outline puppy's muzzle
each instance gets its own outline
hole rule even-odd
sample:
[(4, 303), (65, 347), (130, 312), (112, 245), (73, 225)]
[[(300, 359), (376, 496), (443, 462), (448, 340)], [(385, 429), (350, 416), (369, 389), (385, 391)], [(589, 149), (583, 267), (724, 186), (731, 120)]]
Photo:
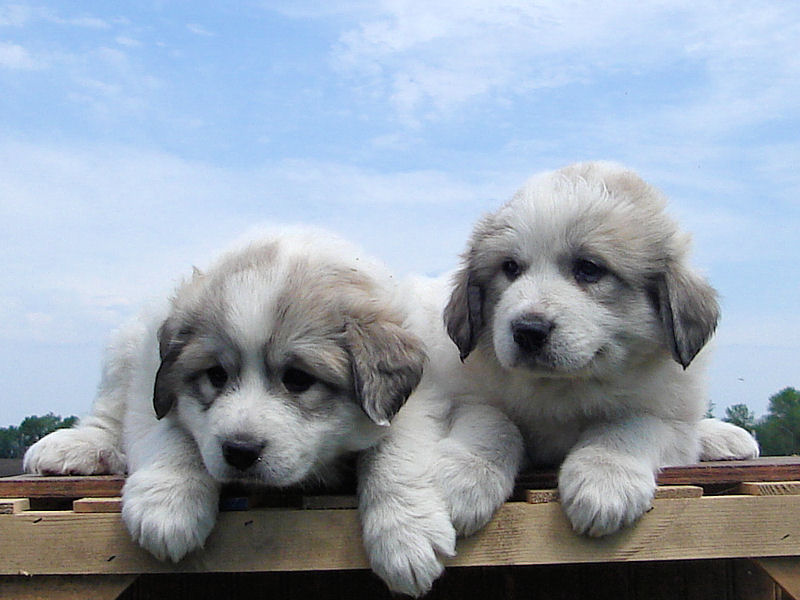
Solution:
[(526, 315), (513, 320), (511, 325), (513, 340), (522, 351), (530, 355), (536, 355), (540, 353), (549, 339), (551, 333), (555, 326), (553, 322), (538, 315)]
[(227, 441), (222, 443), (222, 451), (225, 461), (232, 466), (242, 471), (246, 470), (258, 460), (265, 444), (246, 441)]

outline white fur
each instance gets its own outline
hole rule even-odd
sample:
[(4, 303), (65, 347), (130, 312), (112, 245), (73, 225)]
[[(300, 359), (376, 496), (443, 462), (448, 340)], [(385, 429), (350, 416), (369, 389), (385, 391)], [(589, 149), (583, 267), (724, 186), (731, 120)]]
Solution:
[[(483, 525), (512, 492), (514, 477), (523, 463), (523, 440), (529, 463), (560, 465), (559, 488), (562, 504), (576, 532), (604, 536), (631, 524), (649, 508), (655, 489), (655, 474), (663, 466), (693, 463), (700, 458), (746, 458), (759, 454), (754, 438), (736, 427), (702, 418), (705, 409), (704, 382), (705, 353), (693, 357), (717, 322), (713, 292), (686, 264), (688, 240), (662, 212), (664, 199), (635, 175), (611, 163), (577, 165), (532, 179), (507, 205), (478, 223), (461, 270), (452, 278), (410, 283), (407, 301), (416, 308), (411, 324), (426, 341), (430, 360), (422, 383), (360, 473), (360, 497), (365, 541), (372, 566), (392, 590), (419, 596), (428, 591), (452, 550), (455, 534), (468, 535)], [(675, 359), (661, 309), (680, 296), (668, 297), (658, 285), (660, 270), (670, 268), (670, 277), (685, 286), (685, 303), (698, 309), (697, 319), (709, 331), (697, 333), (694, 321), (681, 322), (680, 306), (671, 307), (676, 328)], [(511, 331), (515, 320), (532, 315), (555, 324), (540, 352), (532, 356), (523, 351)], [(611, 274), (591, 283), (576, 280), (576, 259), (587, 258), (607, 266)], [(463, 310), (470, 320), (452, 318), (467, 299), (484, 298), (480, 312)], [(504, 275), (502, 264), (510, 258), (524, 267), (514, 279)], [(464, 324), (484, 320), (474, 339), (465, 333)], [(454, 341), (460, 342), (464, 363), (442, 324), (443, 309)], [(447, 510), (454, 530), (448, 532), (440, 518)], [(692, 362), (685, 371), (677, 360)]]
[(410, 315), (409, 327), (424, 339), (429, 359), (421, 383), (394, 420), (387, 436), (374, 448), (365, 453), (359, 464), (359, 499), (364, 543), (372, 568), (394, 592), (417, 596), (426, 593), (444, 570), (443, 559), (455, 555), (456, 535), (470, 535), (484, 525), (513, 491), (514, 480), (523, 460), (523, 441), (519, 431), (502, 410), (487, 404), (483, 387), (474, 379), (461, 379), (465, 375), (456, 350), (442, 327), (441, 314), (448, 292), (447, 280), (417, 278), (406, 281), (399, 291), (401, 301), (415, 308)]
[(701, 444), (701, 461), (753, 459), (759, 457), (759, 448), (753, 436), (746, 430), (730, 423), (719, 421), (715, 419), (703, 419), (698, 425)]
[[(317, 230), (300, 230), (237, 246), (204, 272), (181, 285), (170, 303), (144, 312), (117, 333), (106, 354), (101, 386), (90, 415), (73, 429), (57, 431), (30, 447), (24, 459), (25, 471), (46, 474), (130, 473), (124, 486), (122, 517), (133, 538), (158, 558), (176, 561), (203, 545), (216, 521), (220, 486), (226, 481), (249, 481), (279, 487), (330, 480), (341, 457), (374, 445), (386, 432), (382, 422), (391, 417), (417, 382), (424, 358), (417, 338), (407, 337), (401, 327), (404, 313), (393, 300), (394, 283), (384, 269), (348, 245)], [(348, 323), (362, 323), (376, 339), (360, 340), (381, 355), (380, 366), (368, 356), (351, 366), (351, 339), (344, 336)], [(240, 468), (224, 456), (224, 443), (241, 442), (261, 444), (257, 460)], [(357, 367), (362, 379), (372, 381), (388, 376), (387, 398), (361, 398), (352, 378)], [(290, 368), (301, 368), (317, 377), (307, 390), (292, 392), (281, 379)], [(160, 421), (154, 412), (154, 387), (159, 395), (159, 375), (166, 390), (176, 396)], [(216, 363), (224, 365), (232, 384), (216, 389), (206, 370)], [(384, 400), (392, 405), (373, 422), (360, 404), (368, 400), (380, 411)], [(186, 369), (173, 377), (161, 369)], [(382, 326), (391, 332), (390, 338), (381, 339)], [(407, 344), (399, 355), (397, 339)]]

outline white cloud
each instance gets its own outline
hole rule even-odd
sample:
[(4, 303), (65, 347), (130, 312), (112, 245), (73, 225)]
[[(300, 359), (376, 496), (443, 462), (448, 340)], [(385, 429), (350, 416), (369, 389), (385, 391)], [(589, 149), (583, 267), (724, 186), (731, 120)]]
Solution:
[(76, 17), (64, 19), (56, 18), (52, 19), (56, 22), (73, 26), (94, 29), (108, 29), (112, 26), (106, 21), (99, 18), (88, 16), (83, 16), (81, 17)]
[(207, 37), (211, 37), (215, 36), (215, 34), (199, 24), (192, 23), (186, 25), (187, 29), (194, 34), (201, 36)]
[(18, 142), (0, 142), (0, 236), (8, 243), (6, 266), (0, 276), (1, 337), (74, 343), (117, 323), (150, 296), (164, 294), (193, 264), (204, 265), (217, 250), (257, 222), (309, 222), (337, 230), (387, 261), (397, 272), (441, 272), (453, 266), (472, 222), (485, 209), (511, 194), (507, 177), (466, 178), (437, 171), (379, 172), (343, 164), (304, 160), (284, 160), (257, 168), (223, 168), (162, 153), (141, 151), (121, 146), (50, 147)]
[[(0, 24), (12, 24), (30, 29), (31, 36), (30, 48), (12, 42), (0, 41), (0, 69), (28, 70), (47, 70), (47, 85), (54, 97), (64, 98), (88, 108), (87, 116), (106, 125), (110, 122), (124, 123), (132, 117), (138, 117), (162, 115), (159, 92), (162, 88), (162, 81), (152, 73), (137, 51), (141, 46), (141, 41), (126, 35), (117, 35), (112, 38), (116, 44), (109, 44), (109, 35), (102, 31), (114, 27), (129, 27), (124, 19), (105, 20), (91, 16), (64, 16), (44, 7), (26, 7), (0, 12)], [(64, 33), (69, 38), (71, 28), (92, 29), (100, 32), (85, 31), (80, 33), (80, 43), (64, 42)], [(36, 39), (34, 24), (48, 24), (55, 32)]]
[(64, 84), (66, 88), (65, 95), (71, 101), (89, 108), (92, 117), (111, 122), (123, 122), (132, 117), (154, 117), (160, 102), (158, 93), (163, 87), (162, 80), (151, 74), (134, 53), (135, 45), (124, 43), (121, 48), (102, 46), (92, 48), (80, 54), (54, 54), (51, 61), (61, 67), (61, 72), (66, 78)]
[(141, 47), (142, 43), (138, 40), (130, 37), (121, 35), (115, 38), (116, 43), (122, 46), (134, 48), (132, 47)]
[(320, 2), (316, 0), (269, 0), (260, 2), (263, 9), (294, 19), (321, 19), (342, 16), (362, 15), (374, 8), (375, 3), (370, 0), (342, 0), (335, 2)]
[(17, 70), (34, 70), (42, 67), (41, 63), (34, 59), (26, 49), (19, 45), (0, 41), (0, 67)]
[[(342, 33), (333, 55), (336, 66), (373, 92), (381, 94), (391, 102), (400, 117), (412, 124), (428, 118), (441, 118), (469, 101), (527, 96), (537, 90), (590, 81), (622, 70), (632, 73), (662, 68), (690, 60), (707, 71), (711, 86), (708, 104), (729, 109), (715, 120), (722, 124), (732, 112), (746, 119), (753, 107), (770, 108), (770, 100), (783, 104), (786, 96), (770, 94), (769, 84), (797, 83), (799, 25), (796, 6), (786, 4), (756, 5), (740, 2), (704, 5), (690, 2), (604, 2), (601, 9), (594, 3), (579, 1), (542, 4), (519, 0), (503, 2), (462, 1), (384, 0), (360, 17), (360, 24)], [(762, 88), (755, 98), (740, 93), (754, 86)], [(715, 115), (700, 103), (704, 118)]]
[(31, 17), (31, 9), (27, 6), (19, 4), (8, 4), (4, 6), (0, 6), (0, 26), (5, 26), (22, 27), (28, 22)]
[(0, 26), (9, 26), (22, 27), (36, 21), (44, 21), (57, 24), (92, 29), (109, 29), (111, 26), (108, 21), (91, 15), (72, 16), (66, 17), (44, 6), (33, 6), (21, 4), (11, 4), (0, 7)]

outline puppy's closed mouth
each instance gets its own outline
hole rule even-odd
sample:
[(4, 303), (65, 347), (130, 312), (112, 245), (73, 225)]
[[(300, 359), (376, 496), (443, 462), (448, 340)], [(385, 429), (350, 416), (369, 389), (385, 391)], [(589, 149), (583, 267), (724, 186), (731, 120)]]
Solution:
[(600, 347), (586, 360), (576, 360), (574, 356), (562, 357), (554, 357), (545, 352), (532, 353), (518, 352), (513, 368), (523, 369), (534, 377), (564, 379), (570, 379), (594, 376), (596, 372), (595, 364), (608, 352), (606, 348)]

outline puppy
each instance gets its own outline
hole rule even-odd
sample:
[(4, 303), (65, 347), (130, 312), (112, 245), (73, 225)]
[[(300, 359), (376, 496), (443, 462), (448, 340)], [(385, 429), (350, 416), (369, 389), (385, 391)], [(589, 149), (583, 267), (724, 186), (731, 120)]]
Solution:
[(426, 592), (443, 567), (439, 558), (453, 554), (456, 534), (469, 534), (485, 524), (510, 494), (524, 456), (531, 464), (559, 465), (559, 491), (562, 505), (575, 531), (593, 536), (607, 535), (634, 522), (650, 507), (660, 467), (693, 463), (700, 459), (756, 457), (759, 447), (746, 431), (718, 421), (704, 420), (704, 346), (715, 330), (720, 313), (713, 288), (687, 264), (689, 239), (664, 212), (665, 198), (631, 171), (610, 163), (583, 163), (534, 178), (503, 207), (478, 222), (452, 284), (418, 281), (410, 297), (425, 298), (413, 320), (415, 330), (426, 339), (430, 361), (422, 383), (396, 420), (389, 437), (365, 455), (361, 463), (360, 494), (365, 544), (374, 568), (393, 590), (415, 595)]
[(393, 299), (395, 284), (383, 269), (346, 244), (318, 231), (306, 230), (276, 235), (223, 255), (207, 272), (197, 272), (180, 286), (164, 311), (145, 314), (119, 332), (107, 353), (102, 382), (91, 414), (74, 429), (55, 431), (31, 447), (23, 460), (27, 472), (46, 474), (130, 473), (123, 488), (123, 519), (133, 538), (158, 558), (176, 561), (203, 545), (215, 522), (221, 483), (243, 481), (278, 487), (333, 481), (342, 457), (374, 445), (385, 433), (388, 423), (420, 380), (425, 356), (421, 341), (404, 327), (405, 312)]

